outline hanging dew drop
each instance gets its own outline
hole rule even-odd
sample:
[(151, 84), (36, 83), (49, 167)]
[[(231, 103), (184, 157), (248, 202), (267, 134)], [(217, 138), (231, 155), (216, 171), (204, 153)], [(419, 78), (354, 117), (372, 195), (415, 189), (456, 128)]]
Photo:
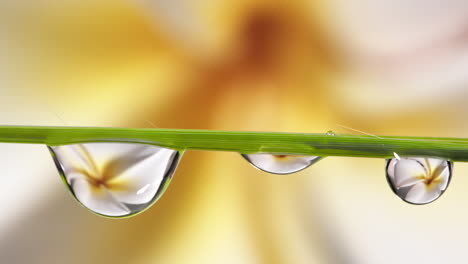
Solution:
[(426, 204), (435, 201), (444, 193), (448, 186), (452, 177), (453, 163), (448, 160), (436, 158), (401, 157), (396, 154), (395, 158), (387, 160), (386, 169), (386, 175), (388, 183), (395, 194), (403, 200), (412, 204)]
[(149, 145), (134, 143), (84, 143), (49, 147), (56, 165), (64, 181), (77, 201), (90, 210), (100, 215), (111, 217), (122, 217), (132, 215), (147, 209), (160, 197), (171, 178), (179, 161), (181, 153), (175, 150)]
[(314, 156), (285, 155), (271, 154), (262, 153), (260, 154), (241, 154), (245, 159), (255, 167), (263, 171), (274, 174), (289, 174), (297, 172), (302, 170), (317, 162), (322, 157)]
[(327, 131), (326, 135), (329, 136), (335, 136), (335, 132), (331, 130), (330, 130), (328, 131)]

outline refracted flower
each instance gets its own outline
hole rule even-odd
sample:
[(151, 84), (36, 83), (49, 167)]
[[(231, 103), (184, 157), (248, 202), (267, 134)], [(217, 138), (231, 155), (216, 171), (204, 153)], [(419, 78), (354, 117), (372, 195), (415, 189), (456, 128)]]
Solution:
[(147, 208), (157, 199), (170, 179), (179, 160), (179, 153), (175, 150), (149, 145), (125, 143), (88, 143), (50, 147), (56, 164), (74, 196), (82, 204), (89, 209), (99, 214), (107, 216), (123, 216), (133, 214)]
[(416, 204), (427, 204), (439, 198), (447, 188), (451, 178), (453, 165), (451, 161), (437, 158), (421, 158), (413, 157), (401, 158), (396, 155), (396, 157), (387, 161), (386, 171), (387, 179), (392, 189), (400, 198), (409, 203)]
[(275, 174), (289, 174), (297, 172), (302, 170), (308, 167), (316, 162), (321, 159), (321, 157), (315, 156), (288, 155), (276, 155), (264, 153), (260, 153), (258, 154), (242, 154), (243, 157), (255, 167), (263, 171)]

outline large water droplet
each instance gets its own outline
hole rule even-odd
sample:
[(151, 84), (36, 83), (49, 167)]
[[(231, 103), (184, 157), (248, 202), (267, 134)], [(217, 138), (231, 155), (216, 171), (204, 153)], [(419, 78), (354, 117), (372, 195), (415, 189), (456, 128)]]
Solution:
[(386, 169), (386, 174), (387, 180), (394, 193), (406, 202), (413, 204), (426, 204), (434, 201), (440, 197), (447, 188), (451, 179), (453, 166), (452, 162), (444, 159), (435, 158), (405, 157), (407, 158), (396, 156), (396, 158), (387, 160)]
[(329, 136), (335, 136), (335, 132), (331, 130), (330, 130), (328, 131), (327, 131), (326, 135)]
[(255, 167), (263, 171), (268, 172), (274, 174), (289, 174), (297, 172), (302, 170), (308, 167), (316, 162), (321, 159), (321, 157), (315, 156), (286, 155), (270, 154), (266, 154), (262, 153), (260, 154), (242, 154), (243, 157), (248, 161)]
[(49, 147), (57, 167), (63, 179), (76, 199), (85, 207), (98, 214), (111, 217), (121, 217), (135, 214), (149, 207), (160, 197), (171, 178), (179, 161), (181, 153), (175, 150), (149, 145), (134, 143), (84, 143)]

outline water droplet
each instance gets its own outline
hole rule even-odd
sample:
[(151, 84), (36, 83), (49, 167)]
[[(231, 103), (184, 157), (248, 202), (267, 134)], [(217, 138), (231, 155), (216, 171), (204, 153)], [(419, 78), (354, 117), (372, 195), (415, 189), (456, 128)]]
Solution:
[(315, 156), (284, 155), (273, 154), (242, 154), (243, 157), (255, 167), (263, 171), (268, 172), (274, 174), (289, 174), (297, 172), (302, 170), (308, 167), (316, 162), (321, 159), (321, 157)]
[(112, 217), (120, 217), (132, 215), (148, 208), (160, 197), (170, 181), (180, 158), (181, 153), (175, 150), (149, 145), (134, 143), (84, 143), (49, 147), (57, 167), (64, 181), (77, 201), (90, 210), (100, 215)]
[(406, 202), (413, 204), (426, 204), (434, 201), (440, 197), (447, 188), (451, 179), (453, 165), (451, 161), (437, 158), (403, 157), (395, 156), (399, 158), (388, 159), (386, 166), (386, 174), (387, 180), (394, 193)]
[(330, 130), (328, 131), (327, 131), (326, 135), (329, 136), (335, 136), (335, 132), (331, 130)]

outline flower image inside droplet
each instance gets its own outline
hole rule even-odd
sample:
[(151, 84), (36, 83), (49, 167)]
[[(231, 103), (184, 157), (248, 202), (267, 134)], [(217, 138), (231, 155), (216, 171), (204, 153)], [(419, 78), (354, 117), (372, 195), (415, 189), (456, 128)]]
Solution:
[(272, 154), (260, 153), (262, 154), (242, 154), (243, 157), (255, 167), (263, 171), (268, 172), (274, 174), (289, 174), (297, 172), (302, 170), (308, 167), (316, 162), (321, 159), (321, 157), (315, 156), (284, 155)]
[(149, 145), (134, 143), (84, 143), (49, 147), (57, 168), (74, 196), (85, 207), (98, 214), (113, 217), (128, 216), (139, 212), (147, 208), (158, 199), (171, 179), (180, 158), (180, 153), (175, 150)]
[(451, 179), (453, 166), (452, 162), (444, 159), (434, 158), (403, 157), (401, 158), (395, 158), (387, 160), (386, 170), (386, 174), (388, 182), (393, 191), (403, 200), (409, 203), (416, 204), (427, 204), (439, 198), (447, 188)]

